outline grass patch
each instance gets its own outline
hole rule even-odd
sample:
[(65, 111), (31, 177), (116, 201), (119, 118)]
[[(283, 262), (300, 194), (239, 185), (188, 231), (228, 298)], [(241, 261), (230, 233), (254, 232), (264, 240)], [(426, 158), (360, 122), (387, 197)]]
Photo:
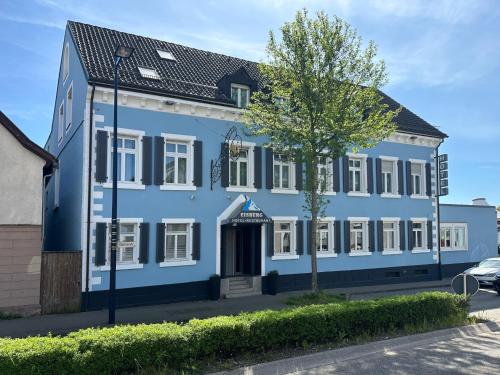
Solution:
[(297, 296), (293, 296), (289, 297), (285, 300), (285, 304), (291, 306), (297, 306), (318, 305), (334, 303), (342, 303), (348, 301), (346, 294), (334, 294), (323, 291), (307, 293)]

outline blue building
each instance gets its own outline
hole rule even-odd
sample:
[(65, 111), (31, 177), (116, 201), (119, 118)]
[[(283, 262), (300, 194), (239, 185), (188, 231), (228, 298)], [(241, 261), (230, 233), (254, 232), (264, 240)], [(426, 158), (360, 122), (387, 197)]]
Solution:
[[(119, 306), (208, 298), (208, 277), (218, 273), (222, 278), (222, 293), (229, 296), (266, 292), (268, 272), (279, 271), (279, 291), (309, 288), (310, 283), (309, 222), (303, 209), (303, 167), (264, 146), (266, 139), (245, 136), (240, 116), (252, 92), (260, 88), (257, 63), (175, 44), (75, 22), (68, 22), (65, 34), (52, 128), (46, 147), (59, 160), (59, 168), (46, 187), (45, 250), (82, 250), (82, 291), (87, 308), (105, 307), (109, 278), (109, 226), (111, 214), (111, 137), (113, 118), (113, 53), (117, 43), (134, 47), (134, 55), (121, 64), (118, 121), (120, 245), (117, 270), (117, 301)], [(324, 159), (320, 167), (330, 203), (318, 229), (318, 265), (320, 287), (328, 287), (437, 279), (439, 266), (436, 194), (436, 153), (446, 135), (404, 107), (397, 119), (398, 131), (374, 148), (345, 156), (339, 160)], [(464, 235), (460, 250), (451, 248), (443, 255), (442, 270), (445, 275), (465, 269), (478, 260), (496, 254), (496, 229), (488, 227), (493, 208), (472, 209), (477, 214)], [(446, 218), (457, 224), (465, 222), (470, 210), (450, 208)], [(384, 99), (393, 109), (400, 105), (386, 95)]]

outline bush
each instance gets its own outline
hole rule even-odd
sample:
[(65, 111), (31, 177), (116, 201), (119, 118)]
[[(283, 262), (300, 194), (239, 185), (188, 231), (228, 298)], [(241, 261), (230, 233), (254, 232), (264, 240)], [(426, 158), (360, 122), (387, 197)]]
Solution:
[(302, 346), (309, 344), (338, 343), (393, 333), (435, 329), (464, 324), (467, 320), (468, 310), (467, 302), (460, 296), (439, 292), (427, 292), (421, 294), (335, 304), (313, 305), (278, 311), (269, 310), (250, 313), (243, 313), (237, 316), (223, 316), (200, 320), (194, 319), (186, 324), (168, 323), (79, 330), (64, 337), (36, 337), (21, 339), (0, 339), (0, 374), (102, 374), (119, 373), (153, 367), (184, 369), (208, 359), (221, 359), (240, 354), (262, 352), (272, 349)]

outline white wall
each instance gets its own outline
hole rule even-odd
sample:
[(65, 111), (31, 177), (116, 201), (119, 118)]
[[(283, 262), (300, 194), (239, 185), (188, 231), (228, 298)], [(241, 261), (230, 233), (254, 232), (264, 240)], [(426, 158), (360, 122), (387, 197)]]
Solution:
[(45, 161), (25, 148), (20, 143), (4, 126), (0, 125), (0, 225), (5, 224), (19, 224), (40, 225), (42, 217), (42, 186), (43, 168)]

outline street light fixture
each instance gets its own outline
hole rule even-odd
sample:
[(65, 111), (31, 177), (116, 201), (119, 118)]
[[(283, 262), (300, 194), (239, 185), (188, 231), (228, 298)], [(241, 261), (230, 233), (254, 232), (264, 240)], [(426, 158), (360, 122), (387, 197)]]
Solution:
[(117, 148), (118, 144), (117, 139), (117, 105), (118, 83), (118, 70), (120, 63), (123, 59), (129, 58), (134, 53), (134, 48), (120, 45), (118, 45), (114, 53), (114, 110), (113, 133), (113, 158), (112, 164), (113, 168), (112, 193), (112, 209), (111, 232), (111, 248), (110, 271), (109, 304), (108, 309), (109, 314), (108, 319), (109, 324), (115, 324), (116, 292), (116, 256), (118, 237), (117, 203)]

